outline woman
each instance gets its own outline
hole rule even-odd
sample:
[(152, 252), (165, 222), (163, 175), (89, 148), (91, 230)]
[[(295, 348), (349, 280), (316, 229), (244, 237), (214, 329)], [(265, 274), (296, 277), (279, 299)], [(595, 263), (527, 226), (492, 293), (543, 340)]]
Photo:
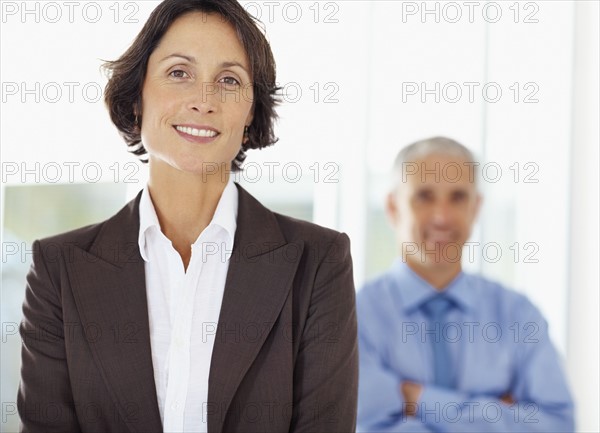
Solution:
[(22, 375), (18, 403), (23, 432), (111, 432), (206, 431), (210, 432), (355, 431), (357, 376), (356, 320), (349, 241), (346, 235), (270, 212), (231, 179), (230, 171), (239, 169), (246, 150), (274, 144), (275, 67), (270, 47), (252, 19), (235, 0), (166, 0), (158, 6), (129, 50), (120, 59), (107, 65), (111, 75), (105, 95), (112, 119), (135, 154), (148, 158), (149, 178), (146, 188), (117, 214), (104, 222), (35, 242), (32, 267), (28, 275), (22, 327)]

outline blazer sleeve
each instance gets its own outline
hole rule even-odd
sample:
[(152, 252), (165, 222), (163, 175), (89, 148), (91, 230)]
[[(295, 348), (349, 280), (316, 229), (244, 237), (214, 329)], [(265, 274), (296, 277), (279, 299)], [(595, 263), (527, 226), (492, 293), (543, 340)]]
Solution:
[[(80, 428), (77, 420), (71, 389), (65, 350), (65, 337), (62, 314), (61, 298), (56, 286), (52, 281), (43, 254), (44, 249), (39, 241), (34, 241), (33, 246), (33, 261), (27, 276), (25, 299), (23, 305), (23, 319), (20, 325), (20, 333), (22, 340), (22, 355), (21, 378), (17, 399), (17, 405), (21, 423), (20, 430), (25, 433), (34, 432), (79, 432)], [(51, 264), (57, 264), (58, 257), (54, 256)]]
[(290, 431), (295, 433), (306, 432), (355, 432), (356, 423), (358, 378), (357, 323), (350, 243), (348, 236), (342, 233), (337, 235), (318, 266), (312, 290), (308, 314), (302, 334), (294, 371), (294, 408)]

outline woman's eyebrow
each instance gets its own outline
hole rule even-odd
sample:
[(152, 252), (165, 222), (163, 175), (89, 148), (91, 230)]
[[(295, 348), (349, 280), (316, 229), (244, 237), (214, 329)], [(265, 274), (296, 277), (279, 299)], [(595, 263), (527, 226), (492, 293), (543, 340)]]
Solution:
[(167, 56), (160, 60), (160, 62), (163, 62), (171, 58), (177, 57), (178, 58), (182, 58), (188, 61), (188, 62), (196, 64), (197, 62), (195, 57), (177, 53), (174, 53)]
[[(182, 54), (178, 53), (174, 53), (167, 56), (160, 60), (161, 63), (171, 58), (180, 58), (184, 59), (193, 64), (197, 64), (197, 61), (195, 57)], [(237, 61), (226, 61), (218, 65), (222, 68), (227, 68), (231, 67), (236, 66), (241, 68), (248, 73), (247, 68), (241, 63)]]
[(229, 68), (235, 66), (239, 67), (245, 71), (246, 73), (250, 73), (249, 72), (245, 66), (239, 62), (237, 61), (228, 61), (220, 64), (220, 67), (223, 68)]

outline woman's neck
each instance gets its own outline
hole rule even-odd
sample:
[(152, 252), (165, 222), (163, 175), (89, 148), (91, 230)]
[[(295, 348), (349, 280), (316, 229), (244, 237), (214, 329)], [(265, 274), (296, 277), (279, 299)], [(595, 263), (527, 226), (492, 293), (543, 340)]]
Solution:
[(224, 189), (229, 181), (229, 173), (216, 173), (209, 175), (202, 173), (198, 174), (181, 171), (169, 166), (163, 162), (155, 162), (151, 161), (148, 187), (153, 204), (163, 233), (171, 242), (182, 258), (186, 270), (191, 256), (191, 246), (202, 232), (208, 225), (212, 219)]

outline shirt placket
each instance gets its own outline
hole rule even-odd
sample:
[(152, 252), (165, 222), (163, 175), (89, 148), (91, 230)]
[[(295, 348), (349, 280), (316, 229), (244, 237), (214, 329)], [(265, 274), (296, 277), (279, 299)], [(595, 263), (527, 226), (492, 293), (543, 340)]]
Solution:
[(184, 418), (190, 373), (191, 339), (191, 329), (194, 305), (194, 301), (198, 276), (201, 270), (201, 263), (196, 262), (192, 252), (187, 274), (183, 272), (183, 266), (179, 257), (177, 257), (180, 271), (176, 278), (180, 282), (174, 282), (171, 301), (175, 306), (171, 319), (172, 326), (167, 365), (167, 389), (165, 403), (164, 432), (184, 432)]

